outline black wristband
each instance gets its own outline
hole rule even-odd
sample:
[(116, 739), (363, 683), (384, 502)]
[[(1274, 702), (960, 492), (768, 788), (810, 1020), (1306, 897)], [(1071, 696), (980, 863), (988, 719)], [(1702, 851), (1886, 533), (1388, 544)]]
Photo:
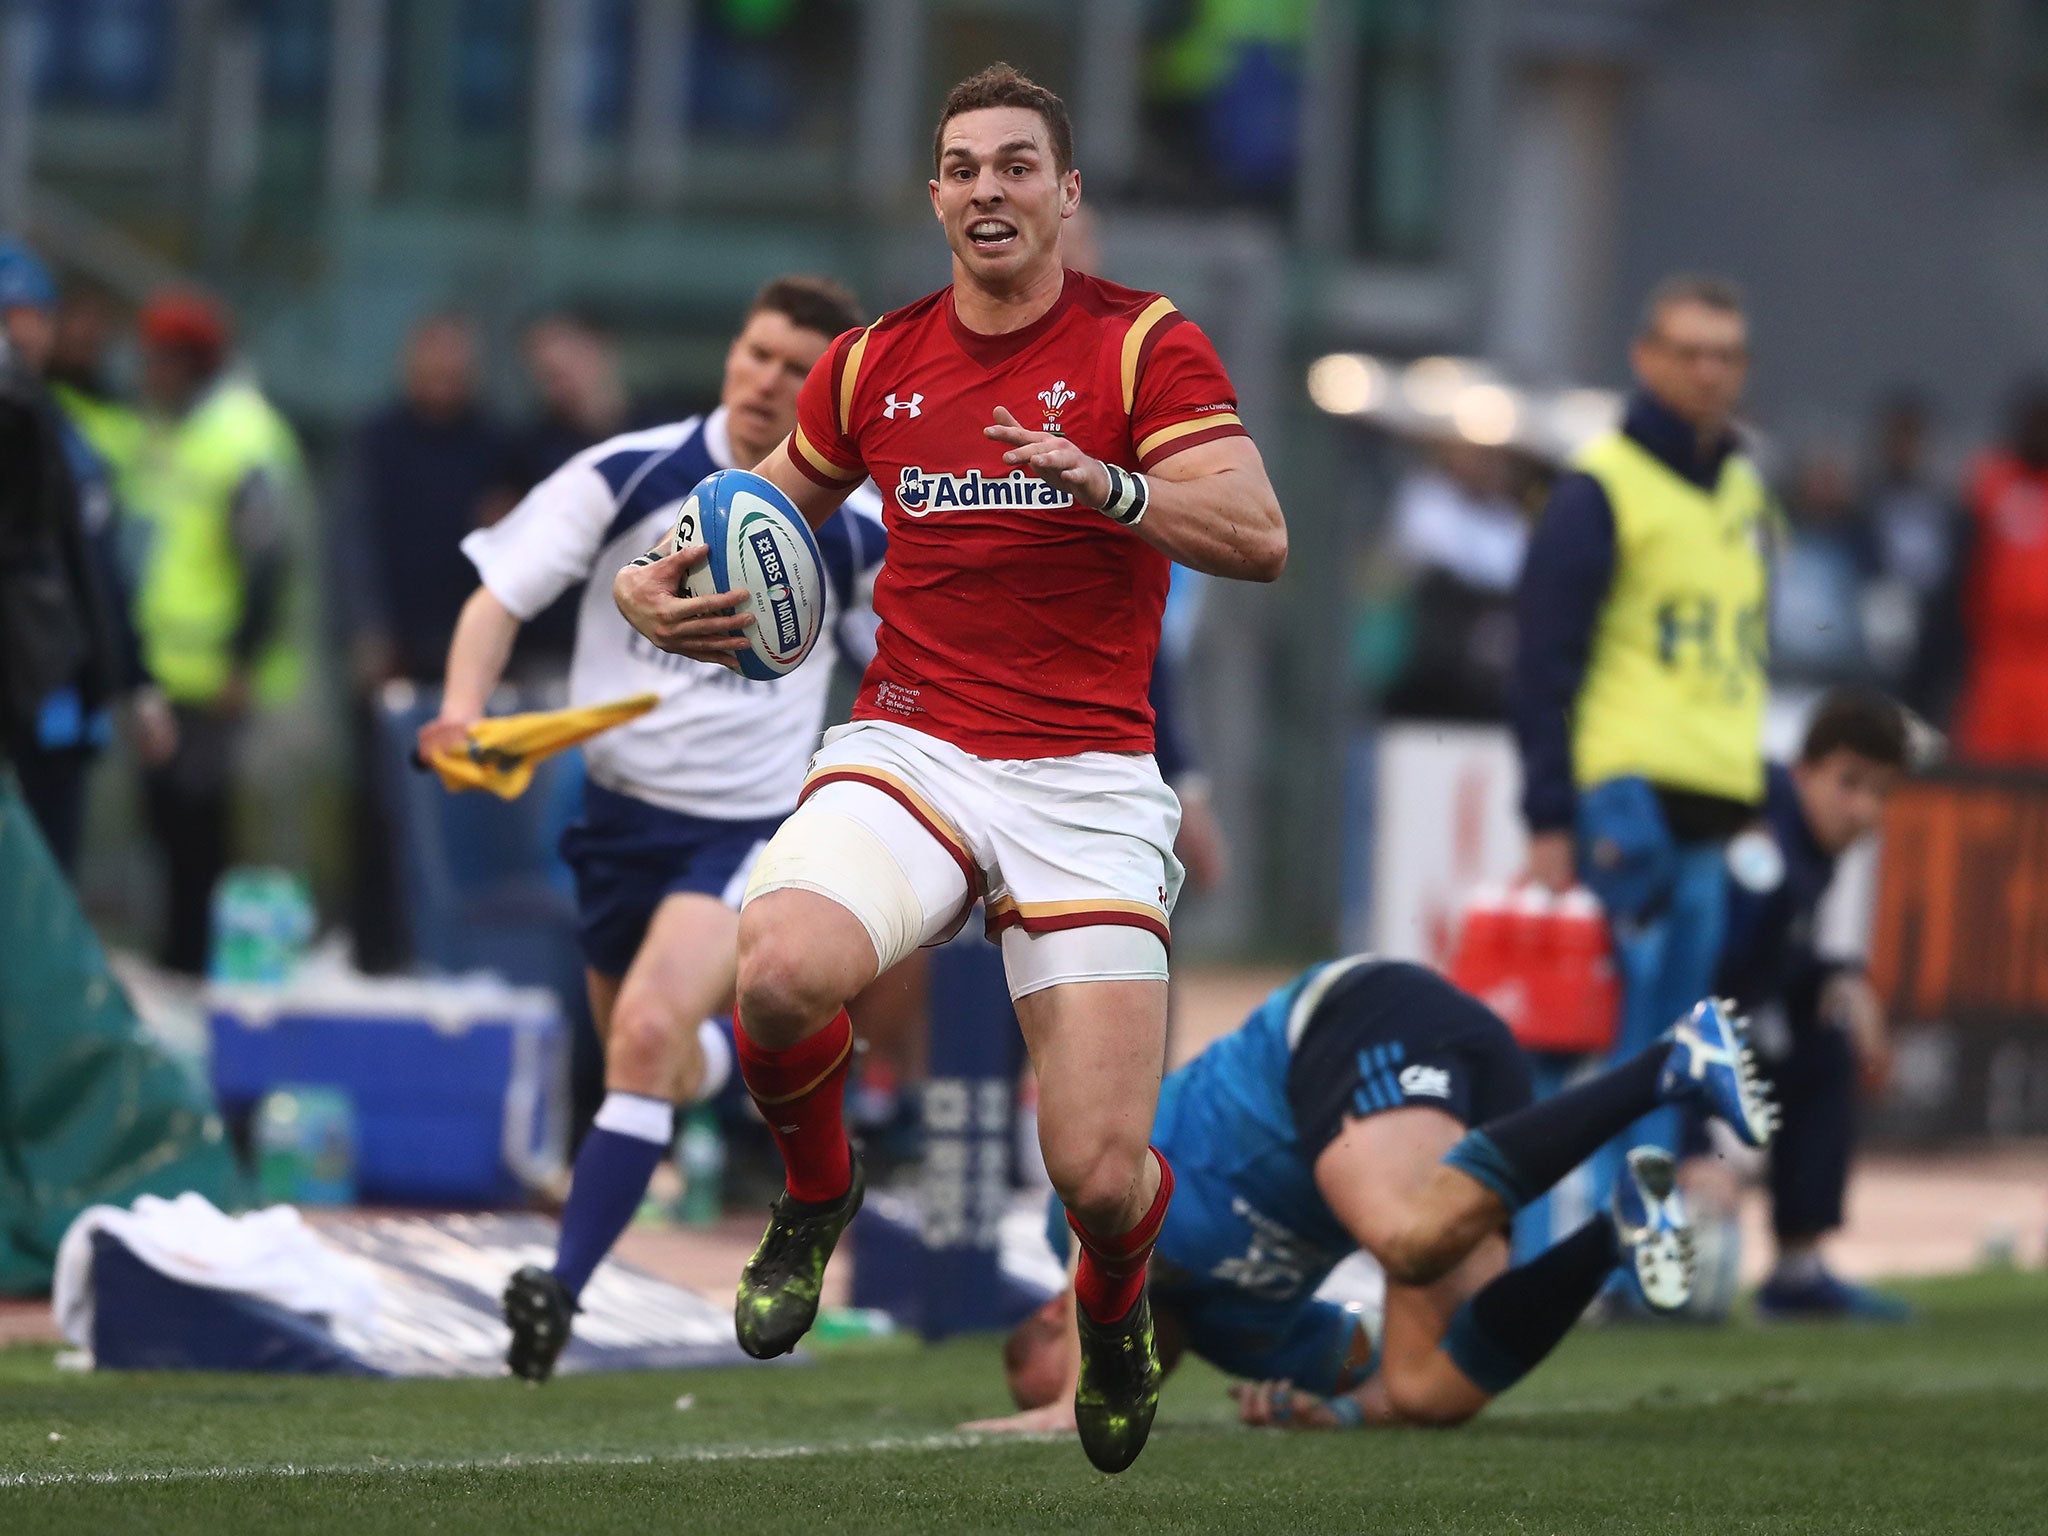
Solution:
[(1126, 472), (1116, 465), (1105, 462), (1104, 466), (1109, 482), (1109, 493), (1099, 510), (1113, 521), (1125, 527), (1135, 526), (1143, 518), (1149, 499), (1149, 487), (1144, 477), (1134, 472)]

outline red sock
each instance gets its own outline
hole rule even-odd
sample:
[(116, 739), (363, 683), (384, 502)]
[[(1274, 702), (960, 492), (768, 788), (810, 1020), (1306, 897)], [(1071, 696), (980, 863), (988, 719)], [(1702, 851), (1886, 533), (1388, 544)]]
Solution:
[(1175, 1183), (1171, 1167), (1156, 1147), (1148, 1149), (1158, 1162), (1161, 1180), (1154, 1201), (1136, 1225), (1120, 1235), (1104, 1238), (1088, 1231), (1068, 1212), (1067, 1221), (1082, 1247), (1075, 1280), (1076, 1298), (1089, 1317), (1099, 1323), (1115, 1322), (1129, 1313), (1143, 1290), (1147, 1263), (1164, 1221)]
[(824, 1029), (785, 1050), (768, 1050), (751, 1039), (743, 1026), (735, 1031), (736, 1054), (742, 1078), (768, 1124), (785, 1162), (787, 1189), (795, 1199), (810, 1202), (833, 1201), (844, 1195), (851, 1185), (850, 1151), (842, 1117), (843, 1092), (852, 1050), (851, 1020), (843, 1008)]

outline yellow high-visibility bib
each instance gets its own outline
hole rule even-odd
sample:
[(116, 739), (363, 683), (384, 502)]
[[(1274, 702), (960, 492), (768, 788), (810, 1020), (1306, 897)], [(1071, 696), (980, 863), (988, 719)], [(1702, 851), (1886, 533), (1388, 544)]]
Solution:
[[(232, 380), (217, 388), (186, 417), (173, 421), (145, 417), (125, 460), (116, 463), (116, 484), (126, 509), (147, 532), (147, 553), (134, 616), (148, 670), (173, 701), (194, 704), (209, 703), (226, 686), (232, 667), (231, 642), (243, 616), (244, 588), (231, 527), (235, 493), (253, 469), (279, 475), (286, 496), (301, 490), (303, 474), (297, 444), (288, 426), (253, 388)], [(301, 663), (295, 646), (280, 635), (257, 660), (257, 696), (264, 703), (281, 703), (295, 692)]]
[(1620, 777), (1641, 776), (1658, 785), (1756, 804), (1765, 787), (1760, 738), (1766, 687), (1768, 494), (1754, 466), (1740, 454), (1727, 458), (1714, 491), (1701, 490), (1618, 430), (1588, 446), (1576, 463), (1603, 487), (1613, 512), (1616, 545), (1613, 581), (1595, 627), (1587, 669), (1572, 715), (1574, 778), (1581, 789)]

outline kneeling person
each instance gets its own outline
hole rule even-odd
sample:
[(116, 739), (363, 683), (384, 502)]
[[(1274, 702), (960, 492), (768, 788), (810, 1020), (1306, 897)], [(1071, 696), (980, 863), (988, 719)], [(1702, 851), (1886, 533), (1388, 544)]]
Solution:
[(672, 1139), (676, 1106), (716, 1092), (733, 1065), (723, 1028), (703, 1021), (733, 1006), (740, 898), (761, 849), (796, 805), (808, 756), (819, 735), (831, 678), (836, 617), (845, 617), (886, 545), (874, 491), (859, 487), (817, 532), (827, 572), (827, 627), (807, 665), (772, 685), (656, 649), (631, 629), (612, 602), (611, 572), (672, 533), (677, 505), (713, 470), (755, 466), (794, 426), (799, 387), (833, 338), (859, 322), (850, 294), (826, 279), (787, 276), (762, 288), (727, 356), (720, 406), (706, 416), (613, 438), (572, 458), (500, 522), (463, 541), (483, 583), (465, 605), (450, 649), (441, 715), (419, 733), (423, 756), (461, 741), (498, 682), (520, 627), (574, 584), (584, 583), (570, 683), (573, 705), (644, 691), (660, 695), (657, 709), (590, 742), (583, 816), (565, 835), (562, 850), (574, 873), (592, 1015), (605, 1046), (607, 1094), (577, 1157), (554, 1266), (521, 1269), (504, 1294), (512, 1372), (538, 1382), (552, 1373), (583, 1286), (631, 1219)]
[[(1150, 1284), (1165, 1352), (1187, 1350), (1256, 1385), (1238, 1391), (1248, 1422), (1330, 1426), (1368, 1422), (1460, 1424), (1537, 1365), (1562, 1339), (1619, 1263), (1632, 1268), (1653, 1306), (1677, 1308), (1689, 1295), (1691, 1248), (1667, 1153), (1640, 1148), (1614, 1206), (1526, 1265), (1507, 1268), (1509, 1219), (1622, 1127), (1661, 1104), (1694, 1103), (1756, 1145), (1769, 1139), (1773, 1115), (1750, 1064), (1742, 1021), (1704, 1002), (1665, 1039), (1632, 1060), (1542, 1103), (1533, 1103), (1529, 1068), (1503, 1022), (1484, 1006), (1421, 966), (1359, 957), (1315, 968), (1274, 994), (1243, 1025), (1165, 1080), (1153, 1136), (1178, 1172), (1178, 1193), (1153, 1253)], [(1063, 1429), (1075, 1357), (1068, 1295), (1051, 1301), (1013, 1334), (1004, 1358), (1013, 1395), (1027, 1412), (973, 1428)], [(1313, 1294), (1339, 1261), (1361, 1248), (1380, 1262), (1388, 1281), (1385, 1321), (1377, 1347), (1358, 1313)]]

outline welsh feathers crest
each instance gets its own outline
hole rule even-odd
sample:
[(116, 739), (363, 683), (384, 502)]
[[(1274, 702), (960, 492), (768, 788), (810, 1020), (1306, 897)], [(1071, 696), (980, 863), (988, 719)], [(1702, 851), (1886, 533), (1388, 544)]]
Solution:
[(1051, 388), (1038, 392), (1038, 398), (1044, 408), (1043, 430), (1050, 433), (1063, 435), (1063, 428), (1059, 417), (1064, 406), (1076, 398), (1075, 392), (1069, 390), (1064, 379), (1055, 382)]

